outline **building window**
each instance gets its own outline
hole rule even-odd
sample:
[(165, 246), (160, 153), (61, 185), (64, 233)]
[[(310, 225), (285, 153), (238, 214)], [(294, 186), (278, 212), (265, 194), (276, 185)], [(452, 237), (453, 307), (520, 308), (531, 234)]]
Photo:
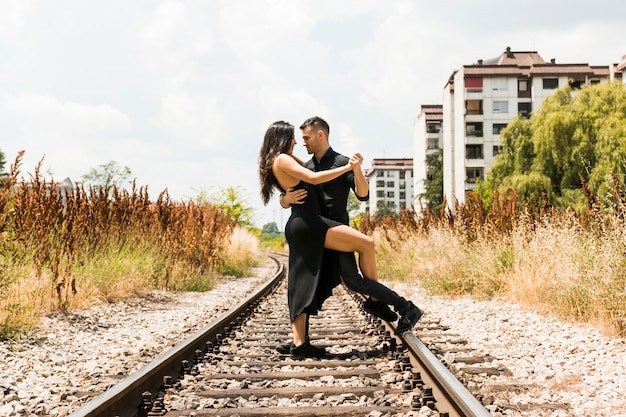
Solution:
[(568, 81), (569, 86), (573, 89), (577, 90), (581, 88), (581, 87), (584, 83), (584, 78), (583, 80), (579, 79), (574, 79), (570, 78)]
[(492, 86), (492, 90), (497, 91), (503, 91), (508, 90), (508, 79), (504, 78), (494, 78), (491, 80)]
[(496, 113), (508, 113), (508, 101), (494, 101), (493, 104), (493, 112)]
[(480, 92), (482, 91), (483, 83), (483, 79), (479, 77), (467, 77), (465, 80), (465, 86), (467, 91), (470, 92)]
[(495, 135), (499, 135), (504, 128), (506, 128), (507, 124), (502, 124), (494, 123), (492, 127), (492, 133)]
[(483, 159), (483, 145), (479, 144), (474, 144), (470, 145), (466, 145), (466, 159)]
[(384, 194), (385, 195), (383, 190), (380, 190), (376, 191), (376, 197), (379, 198), (384, 198)]
[(383, 181), (385, 180), (377, 180), (376, 182), (376, 186), (377, 188), (381, 188), (384, 187), (385, 182)]
[(557, 89), (559, 85), (558, 84), (558, 78), (544, 78), (543, 81), (543, 88), (544, 90), (553, 89)]
[(466, 181), (469, 183), (475, 183), (478, 179), (482, 180), (482, 168), (467, 168), (466, 171)]
[(406, 193), (402, 191), (399, 194), (399, 198), (402, 200), (406, 199)]
[(439, 142), (438, 138), (431, 138), (427, 139), (427, 149), (439, 149)]
[(399, 205), (401, 209), (406, 209), (406, 203), (404, 202), (400, 202), (400, 205)]
[(404, 180), (406, 176), (406, 172), (404, 171), (400, 171), (399, 174), (399, 179), (403, 180), (403, 178)]
[(483, 137), (483, 123), (481, 122), (471, 122), (466, 124), (466, 132), (467, 136)]
[(522, 102), (518, 103), (518, 112), (521, 116), (525, 117), (529, 117), (531, 112), (532, 107), (532, 103), (528, 102)]
[(494, 145), (493, 148), (493, 155), (494, 157), (502, 153), (503, 153), (503, 146), (499, 145)]
[(526, 80), (518, 80), (518, 91), (521, 92), (527, 92), (528, 90), (528, 81)]
[(379, 177), (384, 177), (384, 171), (382, 171), (378, 170), (376, 176)]
[(483, 114), (482, 100), (466, 100), (466, 111), (468, 115), (478, 115)]
[(395, 185), (394, 181), (387, 181), (386, 186), (392, 188), (395, 186)]
[(439, 124), (434, 124), (431, 123), (427, 124), (427, 133), (439, 133), (441, 129), (441, 125)]
[(399, 185), (399, 189), (404, 189), (406, 188), (406, 184), (405, 181), (400, 181)]
[(592, 79), (588, 82), (592, 85), (596, 84), (600, 84), (600, 80), (598, 79)]
[(394, 198), (394, 191), (388, 191), (387, 193), (387, 197), (390, 198)]
[(518, 79), (518, 94), (517, 92), (518, 97), (523, 98), (531, 98), (531, 88), (530, 83), (528, 79)]

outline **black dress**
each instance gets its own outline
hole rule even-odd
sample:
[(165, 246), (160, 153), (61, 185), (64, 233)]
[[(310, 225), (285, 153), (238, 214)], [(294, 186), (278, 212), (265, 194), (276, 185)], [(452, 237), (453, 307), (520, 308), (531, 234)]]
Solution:
[(343, 224), (326, 218), (320, 215), (320, 205), (314, 186), (307, 183), (301, 182), (293, 189), (307, 189), (307, 196), (303, 204), (292, 205), (290, 217), (285, 226), (285, 234), (289, 247), (288, 294), (288, 302), (291, 322), (300, 314), (316, 315), (321, 308), (324, 301), (331, 295), (334, 285), (322, 272), (324, 252), (324, 241), (329, 228), (338, 226)]

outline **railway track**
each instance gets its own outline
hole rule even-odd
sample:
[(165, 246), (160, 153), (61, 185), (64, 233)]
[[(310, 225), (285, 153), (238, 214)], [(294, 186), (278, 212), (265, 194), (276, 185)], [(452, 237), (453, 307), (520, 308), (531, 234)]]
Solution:
[[(326, 348), (329, 354), (323, 359), (297, 359), (275, 352), (276, 345), (289, 341), (291, 329), (288, 320), (284, 255), (274, 255), (277, 271), (273, 279), (245, 300), (207, 326), (74, 412), (70, 417), (95, 416), (358, 416), (392, 416), (415, 415), (426, 406), (433, 416), (490, 416), (488, 412), (447, 369), (439, 359), (443, 353), (437, 346), (455, 346), (462, 351), (463, 341), (456, 335), (446, 334), (443, 326), (425, 316), (412, 331), (405, 333), (402, 338), (393, 336), (394, 324), (384, 322), (369, 315), (361, 309), (362, 297), (339, 286), (327, 301), (319, 315), (311, 318), (310, 335), (312, 343)], [(429, 339), (438, 357), (419, 339)]]

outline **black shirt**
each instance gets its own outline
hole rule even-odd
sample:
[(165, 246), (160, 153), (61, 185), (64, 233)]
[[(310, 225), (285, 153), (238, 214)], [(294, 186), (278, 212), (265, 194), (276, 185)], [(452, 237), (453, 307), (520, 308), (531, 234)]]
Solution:
[[(320, 201), (322, 215), (332, 220), (338, 221), (349, 226), (349, 216), (347, 210), (347, 203), (350, 190), (355, 190), (355, 181), (353, 171), (349, 171), (335, 179), (319, 185), (315, 187)], [(349, 163), (349, 158), (336, 152), (330, 147), (319, 162), (314, 157), (305, 163), (305, 167), (316, 172), (343, 166)], [(360, 202), (369, 200), (369, 193), (364, 197), (357, 196)]]

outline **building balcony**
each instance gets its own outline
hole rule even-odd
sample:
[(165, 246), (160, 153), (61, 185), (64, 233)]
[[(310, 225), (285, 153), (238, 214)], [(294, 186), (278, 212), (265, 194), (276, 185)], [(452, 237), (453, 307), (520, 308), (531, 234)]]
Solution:
[(485, 162), (484, 158), (474, 158), (470, 159), (466, 158), (465, 161), (465, 166), (469, 168), (470, 167), (482, 168), (485, 167)]

